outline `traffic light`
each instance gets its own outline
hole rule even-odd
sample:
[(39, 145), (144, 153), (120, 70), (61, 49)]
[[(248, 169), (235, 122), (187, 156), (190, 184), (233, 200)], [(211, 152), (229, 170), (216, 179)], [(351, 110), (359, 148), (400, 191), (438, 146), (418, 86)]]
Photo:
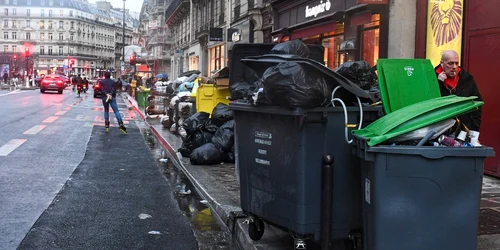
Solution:
[(31, 53), (30, 54), (30, 49), (31, 48), (27, 47), (25, 49), (25, 57), (29, 57)]
[(72, 68), (74, 66), (75, 62), (74, 58), (73, 60), (72, 58), (70, 61), (69, 67)]
[(17, 62), (17, 55), (13, 55), (13, 61), (16, 62)]
[(130, 65), (135, 65), (136, 63), (136, 59), (135, 55), (131, 55), (129, 59)]

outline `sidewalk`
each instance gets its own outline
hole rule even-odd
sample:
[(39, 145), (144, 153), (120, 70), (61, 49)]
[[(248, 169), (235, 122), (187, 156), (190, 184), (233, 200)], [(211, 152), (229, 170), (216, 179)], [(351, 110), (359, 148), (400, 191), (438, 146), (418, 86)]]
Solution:
[[(239, 183), (236, 177), (235, 169), (233, 164), (223, 164), (211, 166), (195, 166), (191, 165), (188, 158), (183, 158), (176, 150), (181, 147), (182, 141), (179, 137), (171, 133), (160, 124), (158, 119), (150, 119), (145, 116), (144, 111), (137, 107), (137, 102), (131, 97), (124, 94), (124, 98), (128, 99), (131, 108), (135, 109), (149, 125), (152, 131), (167, 151), (171, 159), (176, 166), (184, 172), (196, 188), (198, 193), (206, 199), (214, 212), (227, 227), (227, 231), (236, 238), (242, 249), (291, 249), (293, 246), (293, 240), (288, 233), (270, 226), (266, 225), (264, 235), (261, 240), (256, 242), (250, 239), (247, 231), (249, 225), (243, 224), (244, 218), (238, 219), (234, 225), (233, 215), (237, 215), (241, 213), (239, 193)], [(481, 210), (477, 250), (483, 250), (500, 249), (500, 180), (485, 176), (483, 182), (483, 189), (481, 203)]]
[(12, 85), (8, 85), (1, 83), (0, 86), (0, 90), (4, 89), (7, 90), (11, 89), (12, 90), (17, 89), (22, 90), (33, 90), (38, 89), (38, 87), (34, 87), (34, 86), (27, 87), (24, 85), (18, 85), (16, 89), (13, 85), (12, 87)]

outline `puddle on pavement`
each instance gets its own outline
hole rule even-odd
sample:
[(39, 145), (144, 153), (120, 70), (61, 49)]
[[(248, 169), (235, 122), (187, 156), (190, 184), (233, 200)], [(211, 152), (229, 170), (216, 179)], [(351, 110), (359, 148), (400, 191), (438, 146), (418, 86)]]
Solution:
[[(238, 249), (237, 245), (219, 224), (212, 214), (211, 209), (206, 205), (204, 200), (200, 197), (187, 177), (172, 164), (171, 160), (166, 157), (166, 153), (153, 135), (150, 130), (142, 130), (142, 134), (154, 157), (170, 185), (174, 188), (174, 196), (181, 210), (191, 223), (195, 236), (198, 242), (198, 249), (202, 250), (217, 249)], [(160, 159), (169, 159), (165, 160), (160, 161)]]

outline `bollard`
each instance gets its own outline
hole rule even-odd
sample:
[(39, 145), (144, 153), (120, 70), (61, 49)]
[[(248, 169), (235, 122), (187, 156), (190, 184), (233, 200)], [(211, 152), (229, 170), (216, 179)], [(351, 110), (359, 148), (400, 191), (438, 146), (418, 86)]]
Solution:
[(332, 208), (333, 186), (333, 167), (334, 159), (332, 155), (326, 154), (322, 160), (323, 167), (322, 168), (322, 183), (321, 216), (321, 250), (329, 250), (331, 245), (332, 227)]

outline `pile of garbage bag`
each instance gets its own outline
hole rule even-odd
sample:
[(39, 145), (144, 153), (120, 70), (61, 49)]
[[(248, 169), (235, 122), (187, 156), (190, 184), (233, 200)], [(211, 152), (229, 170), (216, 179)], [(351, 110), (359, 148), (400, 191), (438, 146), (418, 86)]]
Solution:
[(234, 150), (234, 128), (233, 111), (229, 109), (228, 105), (220, 103), (213, 109), (211, 118), (209, 113), (203, 112), (199, 112), (192, 115), (183, 121), (182, 127), (186, 135), (182, 137), (183, 141), (182, 146), (178, 150), (183, 157), (189, 157), (192, 165), (208, 165), (219, 164), (223, 162), (230, 163), (235, 163)]
[(298, 39), (275, 45), (268, 54), (245, 58), (240, 61), (248, 67), (242, 77), (229, 85), (232, 100), (246, 100), (255, 105), (275, 105), (292, 109), (297, 107), (304, 108), (324, 107), (330, 105), (334, 88), (340, 85), (344, 87), (335, 95), (345, 100), (346, 105), (350, 106), (354, 105), (357, 97), (368, 105), (379, 101), (380, 97), (377, 93), (378, 89), (377, 76), (367, 62), (363, 61), (345, 63), (336, 71), (331, 70), (315, 60), (308, 58), (310, 53), (308, 46)]

